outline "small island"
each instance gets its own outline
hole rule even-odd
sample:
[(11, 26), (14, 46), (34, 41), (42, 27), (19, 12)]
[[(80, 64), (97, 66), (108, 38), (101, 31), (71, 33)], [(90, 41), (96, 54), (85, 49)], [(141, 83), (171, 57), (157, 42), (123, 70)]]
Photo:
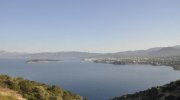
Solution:
[(27, 60), (26, 63), (42, 63), (55, 62), (60, 62), (62, 60), (50, 59), (30, 59), (32, 60)]

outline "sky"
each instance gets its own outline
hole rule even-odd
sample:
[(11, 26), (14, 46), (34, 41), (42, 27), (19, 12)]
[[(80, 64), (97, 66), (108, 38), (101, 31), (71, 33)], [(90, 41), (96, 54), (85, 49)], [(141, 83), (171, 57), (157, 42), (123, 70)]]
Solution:
[(134, 50), (145, 49), (153, 47), (171, 46), (180, 44), (180, 0), (0, 0), (0, 50), (12, 51), (19, 52), (46, 52), (69, 51), (100, 52), (98, 53), (112, 52), (116, 52), (130, 50)]

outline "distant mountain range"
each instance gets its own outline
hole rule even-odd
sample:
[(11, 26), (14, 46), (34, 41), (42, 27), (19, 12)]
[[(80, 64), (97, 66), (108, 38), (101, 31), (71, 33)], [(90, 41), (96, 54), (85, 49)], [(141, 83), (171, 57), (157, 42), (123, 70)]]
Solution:
[(146, 50), (142, 50), (128, 51), (114, 53), (104, 54), (97, 56), (98, 57), (120, 57), (129, 56), (133, 56), (148, 57), (163, 57), (176, 56), (180, 56), (180, 45), (176, 45), (178, 46), (166, 47), (161, 47), (151, 48)]
[(34, 53), (24, 53), (10, 52), (2, 51), (1, 49), (0, 54), (0, 58), (23, 58), (38, 59), (71, 59), (80, 58), (84, 58), (88, 57), (95, 56), (99, 55), (99, 53), (95, 53), (81, 52), (71, 51), (73, 52), (50, 52)]
[(94, 53), (82, 52), (73, 51), (71, 52), (53, 52), (41, 53), (37, 53), (28, 55), (28, 58), (39, 58), (54, 59), (68, 59), (83, 58), (95, 56), (98, 56), (99, 54), (98, 53)]
[(29, 55), (28, 53), (24, 53), (14, 52), (9, 52), (1, 50), (0, 51), (0, 58), (23, 58)]
[(180, 45), (176, 45), (178, 46), (166, 47), (160, 47), (152, 48), (145, 50), (126, 51), (122, 52), (112, 53), (96, 53), (80, 52), (75, 51), (69, 52), (50, 52), (34, 53), (23, 53), (13, 52), (9, 52), (1, 50), (0, 51), (0, 58), (35, 58), (56, 59), (64, 59), (79, 58), (96, 57), (118, 57), (131, 56), (135, 56), (152, 57), (159, 57), (176, 56), (180, 56)]

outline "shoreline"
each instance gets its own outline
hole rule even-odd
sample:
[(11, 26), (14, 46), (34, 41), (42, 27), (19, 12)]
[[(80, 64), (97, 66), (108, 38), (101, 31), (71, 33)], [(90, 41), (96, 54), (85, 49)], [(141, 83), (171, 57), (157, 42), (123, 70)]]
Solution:
[(44, 63), (57, 62), (61, 62), (61, 60), (49, 59), (30, 59), (32, 60), (27, 60), (26, 63), (31, 63), (29, 64), (34, 63)]
[(171, 67), (176, 70), (180, 70), (180, 58), (179, 56), (177, 57), (119, 57), (103, 58), (87, 58), (83, 60), (86, 61), (90, 61), (96, 63), (114, 64), (115, 65), (128, 65), (132, 64), (132, 65), (136, 64), (140, 64), (140, 65), (144, 64), (145, 65), (160, 66), (166, 66)]

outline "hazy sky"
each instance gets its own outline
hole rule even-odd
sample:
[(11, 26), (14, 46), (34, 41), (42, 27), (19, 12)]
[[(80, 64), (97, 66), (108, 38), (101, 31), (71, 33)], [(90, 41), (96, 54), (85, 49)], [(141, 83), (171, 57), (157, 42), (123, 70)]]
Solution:
[(10, 51), (26, 52), (57, 51), (77, 51), (100, 52), (115, 52), (127, 50), (144, 49), (151, 47), (162, 46), (169, 46), (176, 45), (180, 44), (180, 0), (0, 0), (0, 49)]

